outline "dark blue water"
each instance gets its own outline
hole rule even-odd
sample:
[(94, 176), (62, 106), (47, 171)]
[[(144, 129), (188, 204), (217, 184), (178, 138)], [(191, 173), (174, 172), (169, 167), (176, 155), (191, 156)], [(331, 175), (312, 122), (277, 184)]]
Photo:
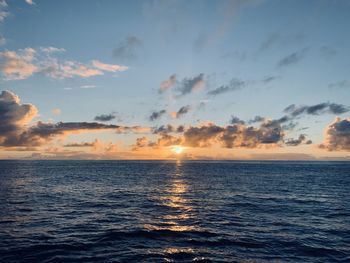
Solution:
[(214, 262), (350, 262), (350, 163), (332, 162), (163, 162), (111, 161), (0, 161), (0, 262)]

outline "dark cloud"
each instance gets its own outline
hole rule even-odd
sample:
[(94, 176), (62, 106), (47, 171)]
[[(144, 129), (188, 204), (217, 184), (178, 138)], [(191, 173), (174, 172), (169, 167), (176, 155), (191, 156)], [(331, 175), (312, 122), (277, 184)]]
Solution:
[(176, 127), (172, 125), (168, 124), (166, 125), (162, 125), (159, 127), (155, 127), (152, 129), (152, 133), (154, 134), (171, 133), (182, 133), (184, 130), (185, 129), (183, 125)]
[(152, 113), (149, 118), (150, 121), (154, 121), (158, 119), (167, 112), (165, 111), (167, 110), (162, 109), (164, 110), (156, 111), (152, 112)]
[(337, 118), (335, 118), (337, 119), (326, 128), (326, 138), (324, 143), (320, 145), (320, 148), (326, 149), (330, 151), (350, 151), (350, 118), (345, 119)]
[(116, 118), (116, 115), (113, 113), (109, 113), (111, 114), (103, 114), (99, 115), (94, 118), (95, 121), (107, 122), (112, 120)]
[(268, 75), (270, 76), (265, 76), (262, 80), (263, 83), (266, 84), (270, 83), (280, 78), (281, 77), (276, 76)]
[(231, 116), (230, 124), (245, 124), (245, 122), (239, 118), (235, 116)]
[(95, 144), (95, 142), (83, 142), (81, 143), (75, 143), (65, 144), (64, 147), (93, 147)]
[(311, 140), (307, 140), (306, 136), (304, 134), (300, 134), (298, 138), (296, 139), (287, 139), (285, 142), (286, 145), (289, 146), (298, 146), (303, 143), (307, 144), (311, 144), (312, 142)]
[(195, 91), (200, 90), (204, 87), (205, 84), (204, 75), (203, 73), (199, 74), (199, 75), (192, 78), (184, 78), (179, 85), (179, 86), (177, 89), (180, 93), (181, 96), (189, 94)]
[(135, 36), (128, 36), (125, 40), (121, 41), (118, 45), (113, 51), (113, 56), (118, 59), (128, 60), (129, 59), (133, 59), (137, 57), (139, 49), (141, 48), (143, 44), (142, 40), (138, 38)]
[(278, 67), (284, 67), (292, 65), (297, 63), (301, 61), (305, 56), (308, 50), (308, 48), (304, 48), (304, 49), (294, 52), (286, 56), (280, 60), (277, 64)]
[(255, 116), (255, 117), (247, 122), (250, 124), (260, 122), (266, 121), (265, 120), (265, 118), (260, 116)]
[(335, 114), (342, 114), (349, 111), (349, 107), (345, 106), (345, 105), (327, 102), (323, 103), (321, 103), (314, 105), (308, 106), (304, 105), (300, 106), (295, 106), (297, 105), (293, 104), (284, 109), (284, 111), (294, 117), (296, 117), (303, 114), (314, 115), (318, 115), (326, 113)]
[(207, 94), (213, 96), (214, 96), (228, 92), (238, 90), (246, 86), (246, 82), (243, 81), (236, 78), (233, 78), (228, 85), (224, 85), (217, 88), (208, 92)]
[(0, 145), (6, 145), (10, 141), (11, 141), (24, 131), (26, 129), (26, 125), (36, 116), (38, 112), (36, 107), (31, 104), (22, 104), (18, 96), (13, 93), (9, 91), (3, 91), (0, 95)]
[(176, 113), (175, 117), (178, 118), (182, 117), (184, 115), (190, 111), (191, 107), (190, 105), (186, 105), (186, 106), (181, 107)]

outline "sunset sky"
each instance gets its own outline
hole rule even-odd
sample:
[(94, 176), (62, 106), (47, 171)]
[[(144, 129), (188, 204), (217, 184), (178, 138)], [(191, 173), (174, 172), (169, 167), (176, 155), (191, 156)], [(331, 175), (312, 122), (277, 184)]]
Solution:
[(78, 1), (0, 0), (0, 158), (59, 159), (315, 159), (350, 159), (350, 1), (267, 1), (261, 0), (203, 1), (124, 1), (90, 0)]

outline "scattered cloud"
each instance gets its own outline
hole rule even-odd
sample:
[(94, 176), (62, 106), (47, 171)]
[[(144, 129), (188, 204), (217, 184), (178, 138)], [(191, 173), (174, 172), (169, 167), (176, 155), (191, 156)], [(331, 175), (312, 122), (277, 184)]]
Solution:
[(240, 124), (244, 125), (246, 123), (244, 121), (239, 118), (235, 116), (231, 116), (230, 124)]
[(262, 80), (262, 81), (264, 84), (268, 84), (280, 78), (281, 77), (277, 76), (269, 75), (270, 76), (265, 76)]
[(329, 125), (328, 126), (325, 131), (325, 137), (326, 135), (325, 142), (319, 146), (321, 147), (319, 148), (326, 149), (329, 151), (350, 151), (350, 118), (341, 119), (340, 117), (336, 118), (334, 122)]
[(190, 111), (191, 107), (190, 105), (185, 105), (187, 106), (183, 106), (176, 112), (172, 112), (172, 116), (173, 118), (177, 118), (177, 119), (182, 117), (182, 116), (186, 114)]
[(0, 23), (2, 23), (9, 14), (9, 12), (7, 12), (7, 10), (8, 6), (6, 1), (4, 0), (0, 0)]
[(14, 80), (25, 79), (29, 77), (34, 73), (39, 71), (39, 67), (34, 64), (34, 57), (36, 53), (35, 49), (30, 48), (26, 48), (17, 52), (11, 51), (6, 51), (0, 52), (0, 69), (2, 73), (6, 80)]
[(162, 109), (164, 110), (156, 111), (152, 112), (152, 113), (149, 118), (150, 121), (154, 121), (162, 117), (166, 112), (166, 110)]
[(252, 119), (248, 121), (249, 124), (261, 122), (265, 121), (265, 118), (257, 115), (258, 116), (256, 116)]
[(94, 120), (96, 121), (107, 122), (112, 120), (116, 118), (116, 117), (115, 113), (112, 113), (108, 114), (103, 114), (95, 116)]
[(307, 140), (306, 136), (303, 134), (302, 134), (296, 139), (287, 139), (285, 142), (286, 145), (289, 146), (298, 146), (303, 143), (308, 144), (312, 144), (312, 141), (311, 140)]
[(136, 58), (138, 54), (139, 49), (141, 48), (143, 44), (142, 40), (135, 36), (128, 36), (128, 37), (119, 43), (117, 47), (113, 50), (113, 56), (118, 59), (127, 60)]
[(97, 60), (93, 60), (92, 63), (92, 64), (94, 67), (103, 71), (116, 72), (120, 71), (124, 71), (128, 69), (128, 67), (127, 66), (123, 66), (112, 64), (106, 64), (101, 62)]
[(277, 64), (278, 67), (286, 67), (297, 63), (301, 61), (305, 56), (306, 55), (309, 48), (304, 48), (304, 49), (294, 52), (282, 58)]
[(168, 79), (161, 82), (159, 90), (159, 93), (165, 92), (166, 91), (173, 87), (176, 83), (177, 79), (176, 81), (176, 74), (172, 74), (174, 75), (171, 75)]
[(40, 49), (42, 52), (50, 54), (55, 53), (62, 53), (67, 51), (63, 48), (59, 48), (50, 46), (51, 47), (41, 47)]
[(302, 114), (314, 115), (318, 115), (326, 113), (335, 114), (342, 114), (347, 112), (350, 111), (350, 108), (344, 105), (334, 103), (326, 102), (324, 103), (320, 103), (315, 105), (309, 106), (304, 105), (300, 106), (295, 106), (297, 105), (293, 104), (284, 109), (284, 112), (290, 114), (291, 116), (296, 117)]
[(225, 93), (238, 90), (246, 86), (246, 82), (238, 79), (237, 78), (233, 78), (228, 85), (224, 85), (217, 88), (208, 92), (207, 94), (213, 96), (214, 96)]
[(192, 93), (192, 92), (202, 90), (205, 85), (204, 74), (202, 73), (197, 76), (190, 78), (184, 78), (179, 85), (177, 89), (180, 93), (180, 96), (183, 96)]
[(31, 76), (35, 73), (40, 73), (52, 78), (61, 79), (76, 77), (81, 77), (85, 78), (104, 74), (104, 72), (112, 72), (123, 71), (127, 69), (127, 67), (113, 64), (106, 64), (96, 60), (92, 60), (91, 63), (85, 64), (77, 61), (65, 60), (62, 61), (52, 56), (58, 52), (64, 52), (63, 49), (52, 47), (42, 48), (36, 50), (31, 48), (21, 49), (17, 51), (7, 51), (0, 52), (0, 70), (5, 80), (16, 80), (25, 79)]

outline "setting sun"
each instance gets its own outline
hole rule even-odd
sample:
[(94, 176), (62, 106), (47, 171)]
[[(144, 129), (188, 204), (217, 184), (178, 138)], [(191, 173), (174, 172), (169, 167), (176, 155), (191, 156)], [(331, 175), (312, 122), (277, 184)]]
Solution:
[(171, 151), (176, 154), (180, 154), (184, 151), (184, 147), (176, 145), (175, 146), (171, 146)]

